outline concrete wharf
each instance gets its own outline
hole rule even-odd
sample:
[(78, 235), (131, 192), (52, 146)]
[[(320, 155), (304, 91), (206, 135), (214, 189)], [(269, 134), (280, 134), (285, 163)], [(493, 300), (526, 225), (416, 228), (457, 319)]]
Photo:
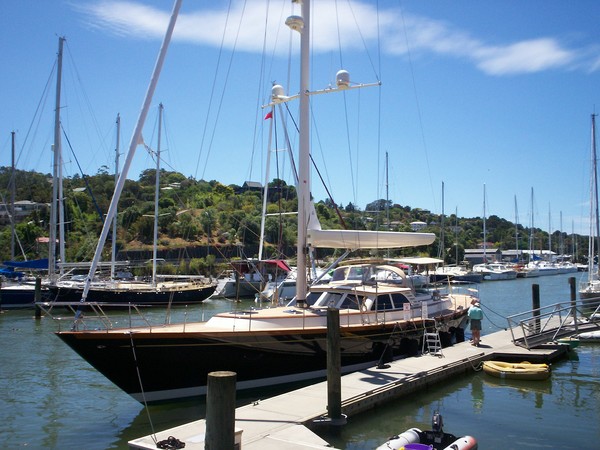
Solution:
[[(568, 325), (555, 314), (546, 317), (522, 320), (514, 327), (483, 336), (479, 348), (467, 341), (433, 352), (390, 362), (382, 369), (376, 367), (342, 376), (341, 387), (342, 413), (348, 417), (430, 386), (452, 377), (479, 369), (484, 360), (496, 359), (550, 363), (566, 355), (570, 347), (555, 340), (590, 329), (598, 328), (598, 323), (587, 323), (576, 326)], [(325, 441), (312, 431), (319, 422), (327, 417), (327, 381), (315, 384), (238, 408), (235, 412), (236, 448), (268, 450), (332, 449)], [(132, 449), (157, 449), (156, 443), (172, 436), (186, 444), (186, 450), (204, 449), (205, 427), (207, 422), (203, 419), (130, 441), (128, 446)], [(538, 337), (534, 347), (531, 336)], [(537, 325), (538, 329), (532, 332), (531, 327)]]

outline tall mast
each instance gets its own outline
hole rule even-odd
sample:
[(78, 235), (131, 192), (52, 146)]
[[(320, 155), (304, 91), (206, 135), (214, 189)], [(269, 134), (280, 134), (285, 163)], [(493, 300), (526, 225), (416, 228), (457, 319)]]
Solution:
[(15, 256), (15, 197), (16, 193), (15, 178), (15, 133), (13, 130), (11, 133), (11, 172), (10, 183), (11, 203), (10, 212), (11, 234), (11, 260), (14, 260)]
[(386, 150), (385, 158), (386, 156), (385, 165), (386, 189), (386, 216), (387, 226), (386, 230), (389, 231), (390, 229), (389, 203), (389, 160), (388, 153)]
[[(595, 252), (595, 247), (600, 249), (600, 242), (598, 246), (594, 241), (600, 239), (600, 228), (598, 194), (597, 163), (596, 144), (596, 133), (595, 120), (596, 114), (592, 114), (592, 143), (591, 147), (592, 155), (592, 179), (591, 194), (590, 223), (589, 258), (588, 265), (591, 264), (591, 267), (588, 267), (588, 272), (590, 274), (590, 279), (593, 278), (594, 273), (593, 268)], [(598, 269), (598, 275), (600, 275), (600, 262), (599, 260)]]
[(518, 215), (517, 198), (515, 194), (514, 198), (515, 212), (515, 244), (516, 244), (515, 248), (517, 252), (517, 261), (519, 261), (519, 253), (518, 232), (518, 223), (519, 219)]
[(156, 276), (157, 254), (158, 228), (159, 206), (160, 178), (160, 171), (161, 135), (163, 110), (164, 108), (161, 102), (159, 108), (158, 135), (158, 140), (156, 156), (157, 161), (156, 164), (155, 187), (155, 199), (154, 222), (153, 252), (152, 271), (152, 285), (156, 287)]
[(487, 249), (487, 243), (486, 222), (486, 187), (484, 183), (483, 190), (483, 240), (484, 260), (484, 264), (488, 264), (486, 251)]
[(445, 229), (445, 209), (444, 205), (445, 197), (444, 187), (444, 183), (442, 180), (442, 209), (441, 220), (440, 237), (440, 241), (438, 249), (438, 258), (444, 259), (444, 255)]
[[(532, 255), (533, 257), (535, 253), (534, 230), (534, 195), (533, 186), (531, 189), (531, 205), (530, 224), (529, 247), (529, 248), (530, 253), (529, 258), (530, 263), (532, 259)], [(533, 252), (533, 255), (532, 254), (531, 252)]]
[(265, 236), (265, 227), (267, 208), (268, 192), (268, 188), (270, 173), (270, 163), (273, 128), (273, 124), (275, 120), (275, 108), (272, 107), (270, 111), (271, 116), (269, 126), (269, 134), (267, 150), (267, 154), (265, 174), (265, 182), (263, 190), (263, 199), (261, 219), (260, 234), (258, 257), (259, 261), (263, 259), (263, 251)]
[[(115, 214), (112, 222), (111, 263), (111, 279), (114, 279), (115, 275), (116, 248), (117, 236), (117, 214)], [(117, 184), (119, 177), (119, 168), (120, 146), (120, 114), (118, 114), (116, 120), (116, 135), (115, 158), (115, 185)]]
[(306, 260), (307, 242), (307, 230), (309, 215), (310, 191), (310, 132), (309, 127), (310, 123), (309, 108), (309, 74), (310, 54), (309, 50), (310, 28), (310, 0), (303, 0), (301, 10), (303, 25), (299, 31), (301, 36), (301, 68), (300, 81), (299, 154), (298, 213), (297, 271), (296, 293), (298, 305), (305, 305), (307, 286)]
[(59, 198), (62, 193), (62, 188), (58, 189), (62, 163), (60, 128), (60, 108), (62, 73), (62, 64), (63, 48), (65, 37), (59, 37), (59, 43), (57, 61), (56, 97), (55, 102), (54, 136), (53, 153), (53, 183), (49, 237), (49, 254), (48, 271), (50, 282), (56, 281), (56, 249), (58, 212)]

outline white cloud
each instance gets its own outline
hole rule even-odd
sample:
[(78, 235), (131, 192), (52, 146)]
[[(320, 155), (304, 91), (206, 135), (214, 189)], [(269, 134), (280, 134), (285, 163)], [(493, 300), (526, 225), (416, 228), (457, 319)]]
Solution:
[[(590, 61), (581, 60), (586, 52), (565, 48), (556, 38), (544, 37), (499, 45), (491, 45), (444, 22), (406, 13), (394, 8), (378, 11), (373, 4), (362, 2), (338, 2), (323, 0), (313, 5), (313, 30), (319, 30), (313, 37), (313, 50), (317, 52), (337, 51), (341, 46), (345, 49), (362, 49), (364, 45), (376, 45), (379, 36), (383, 52), (393, 55), (403, 55), (409, 50), (414, 55), (433, 54), (470, 61), (481, 71), (495, 76), (531, 73), (554, 69), (585, 68), (588, 72), (600, 69), (596, 55)], [(290, 46), (290, 38), (284, 23), (286, 16), (300, 13), (299, 9), (294, 10), (289, 2), (278, 3), (255, 0), (250, 2), (234, 1), (230, 9), (205, 9), (201, 11), (180, 13), (173, 39), (213, 46), (221, 45), (249, 52), (262, 52), (264, 46), (268, 52), (286, 54)], [(100, 0), (77, 8), (83, 10), (91, 26), (119, 35), (143, 38), (158, 38), (163, 36), (170, 13), (133, 1)], [(292, 49), (297, 51), (298, 39), (292, 39)], [(227, 33), (222, 32), (227, 22)]]

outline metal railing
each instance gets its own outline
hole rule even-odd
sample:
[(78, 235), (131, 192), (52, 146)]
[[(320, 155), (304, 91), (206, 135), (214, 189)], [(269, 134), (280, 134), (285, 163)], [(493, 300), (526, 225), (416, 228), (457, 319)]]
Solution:
[(530, 349), (541, 344), (555, 341), (559, 338), (574, 335), (582, 331), (596, 328), (600, 328), (600, 298), (595, 299), (587, 299), (579, 303), (571, 302), (558, 303), (520, 313), (507, 317), (508, 325), (514, 343)]

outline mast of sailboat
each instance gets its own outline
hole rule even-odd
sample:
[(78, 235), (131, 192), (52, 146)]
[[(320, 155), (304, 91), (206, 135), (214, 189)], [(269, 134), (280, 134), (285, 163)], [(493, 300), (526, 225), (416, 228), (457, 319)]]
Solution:
[[(596, 131), (595, 120), (596, 114), (592, 114), (591, 117), (592, 124), (591, 147), (591, 162), (592, 168), (591, 181), (590, 230), (590, 235), (588, 253), (588, 273), (591, 282), (594, 276), (594, 264), (595, 248), (600, 248), (600, 241), (599, 241), (597, 246), (594, 240), (600, 240), (600, 227), (598, 192), (597, 156), (596, 151)], [(599, 260), (596, 276), (600, 279), (600, 262)]]
[[(111, 260), (111, 279), (114, 279), (115, 275), (116, 250), (117, 234), (117, 214), (115, 214), (113, 218), (112, 225)], [(120, 114), (117, 114), (116, 123), (116, 135), (115, 158), (115, 186), (118, 182), (119, 176), (119, 168), (120, 146), (120, 129), (121, 123), (120, 118)]]
[(389, 205), (389, 161), (388, 152), (386, 151), (385, 169), (386, 183), (386, 221), (387, 225), (386, 230), (390, 231), (390, 226)]
[[(58, 205), (63, 202), (59, 202), (59, 185), (60, 167), (62, 164), (60, 126), (60, 107), (62, 75), (62, 66), (63, 48), (65, 37), (59, 37), (59, 44), (57, 58), (57, 68), (56, 89), (55, 106), (54, 129), (53, 158), (53, 179), (51, 210), (50, 215), (48, 273), (49, 279), (51, 283), (56, 282), (56, 250), (58, 214)], [(62, 188), (60, 190), (62, 195)]]
[(309, 215), (310, 191), (310, 138), (309, 127), (310, 123), (309, 108), (309, 83), (310, 55), (309, 51), (310, 37), (310, 0), (301, 1), (302, 26), (299, 30), (301, 38), (300, 53), (301, 57), (300, 68), (300, 105), (299, 126), (300, 130), (299, 141), (298, 222), (297, 263), (297, 270), (296, 293), (297, 304), (301, 306), (305, 304), (307, 287), (306, 257), (307, 241), (307, 231)]
[(517, 198), (515, 194), (514, 198), (515, 212), (515, 241), (516, 247), (515, 245), (516, 252), (517, 262), (519, 262), (519, 252), (518, 231), (518, 223), (519, 219), (518, 215)]
[(486, 186), (484, 183), (483, 190), (483, 246), (484, 264), (488, 264), (487, 257), (487, 242), (486, 221)]
[(260, 234), (258, 257), (258, 261), (262, 260), (263, 254), (263, 249), (265, 236), (264, 235), (267, 207), (269, 178), (270, 174), (270, 161), (273, 130), (273, 124), (275, 120), (274, 114), (276, 109), (272, 106), (270, 111), (267, 115), (270, 119), (268, 145), (265, 175), (265, 182), (263, 190), (263, 199), (261, 219)]
[[(105, 243), (112, 221), (116, 214), (117, 206), (136, 148), (142, 141), (142, 131), (155, 90), (166, 55), (181, 5), (182, 0), (176, 0), (171, 15), (167, 29), (151, 78), (149, 85), (134, 131), (131, 138), (127, 155), (122, 172), (118, 179), (104, 224), (101, 233), (84, 287), (81, 302), (85, 302), (89, 291), (90, 285), (100, 260), (103, 247)], [(79, 318), (81, 314), (81, 309), (78, 309), (75, 319)]]
[(444, 259), (444, 255), (445, 229), (444, 231), (445, 225), (445, 218), (444, 201), (445, 197), (444, 188), (444, 181), (442, 181), (442, 212), (441, 216), (440, 235), (440, 241), (438, 249), (438, 258)]
[(548, 252), (549, 250), (548, 256), (549, 262), (552, 262), (552, 235), (551, 226), (552, 228), (551, 219), (551, 210), (550, 205), (549, 203), (548, 221), (549, 225), (548, 234)]
[[(532, 259), (532, 255), (534, 258), (535, 253), (534, 230), (534, 194), (533, 187), (531, 187), (531, 207), (530, 222), (529, 245), (529, 249), (530, 253), (529, 258), (530, 263)], [(533, 251), (533, 255), (532, 254)]]
[(10, 211), (11, 233), (11, 260), (14, 260), (15, 256), (15, 198), (16, 194), (15, 173), (15, 133), (13, 130), (11, 133), (11, 173), (10, 182), (11, 204)]
[(158, 133), (158, 141), (156, 155), (155, 194), (154, 226), (153, 249), (152, 272), (152, 285), (156, 287), (156, 277), (157, 255), (158, 229), (159, 205), (160, 179), (161, 138), (162, 120), (163, 112), (164, 108), (161, 102), (159, 106)]

